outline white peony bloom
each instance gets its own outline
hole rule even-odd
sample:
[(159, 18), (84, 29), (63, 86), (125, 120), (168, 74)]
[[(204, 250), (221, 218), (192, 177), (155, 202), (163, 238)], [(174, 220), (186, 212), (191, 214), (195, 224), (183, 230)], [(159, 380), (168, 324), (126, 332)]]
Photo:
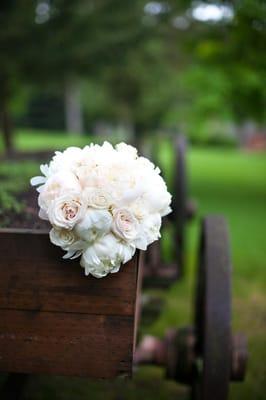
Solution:
[(143, 219), (140, 230), (140, 233), (134, 242), (137, 248), (141, 250), (146, 250), (148, 245), (157, 240), (160, 238), (161, 218), (160, 214), (158, 212), (157, 214), (153, 214), (148, 216), (144, 219)]
[(78, 236), (89, 243), (93, 242), (97, 239), (101, 237), (110, 231), (111, 226), (112, 222), (112, 217), (110, 213), (106, 210), (101, 210), (89, 208), (86, 212), (82, 220), (75, 226), (75, 230)]
[(143, 225), (143, 229), (147, 238), (148, 244), (148, 245), (159, 238), (160, 238), (160, 234), (161, 222), (162, 222), (160, 214), (153, 214), (146, 218)]
[(134, 240), (137, 236), (139, 232), (139, 225), (138, 221), (131, 211), (129, 209), (125, 208), (118, 208), (120, 209), (115, 209), (113, 212), (113, 219), (112, 230), (116, 236), (117, 236), (126, 241), (130, 241)]
[(107, 169), (104, 165), (99, 165), (99, 162), (93, 158), (92, 158), (86, 162), (88, 163), (83, 164), (79, 166), (75, 169), (75, 174), (79, 181), (82, 188), (86, 190), (91, 187), (96, 188), (105, 188), (108, 184)]
[(86, 209), (86, 205), (82, 197), (79, 193), (71, 192), (65, 194), (60, 196), (53, 200), (49, 206), (48, 211), (48, 216), (50, 223), (56, 227), (63, 228), (70, 230), (83, 218)]
[(77, 147), (70, 147), (65, 150), (66, 151), (60, 152), (61, 151), (56, 151), (54, 156), (50, 164), (49, 168), (51, 173), (55, 173), (59, 172), (66, 171), (74, 173), (76, 167), (80, 165), (82, 163), (83, 159), (83, 150)]
[(133, 256), (135, 252), (135, 246), (124, 243), (121, 243), (113, 234), (109, 233), (96, 242), (85, 250), (82, 256), (80, 264), (85, 270), (85, 276), (90, 274), (98, 278), (105, 276), (109, 273), (113, 273), (118, 271), (120, 267), (121, 263), (125, 263), (130, 260)]
[(142, 197), (142, 203), (144, 208), (148, 209), (150, 214), (158, 213), (162, 216), (167, 215), (171, 210), (169, 206), (171, 202), (171, 196), (167, 189), (166, 185), (161, 176), (154, 174), (156, 175), (150, 176), (149, 180), (146, 185), (146, 189), (144, 194)]
[(116, 145), (115, 148), (117, 151), (123, 154), (127, 157), (134, 159), (134, 160), (137, 159), (137, 149), (134, 147), (130, 145), (128, 145), (124, 143), (120, 143)]

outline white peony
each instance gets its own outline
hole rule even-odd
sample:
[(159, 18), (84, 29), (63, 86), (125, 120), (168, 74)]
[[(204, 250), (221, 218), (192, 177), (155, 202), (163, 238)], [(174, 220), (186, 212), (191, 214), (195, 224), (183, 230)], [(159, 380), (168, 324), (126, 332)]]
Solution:
[(90, 274), (98, 278), (105, 276), (109, 273), (113, 273), (118, 271), (120, 267), (121, 263), (125, 263), (130, 260), (133, 256), (135, 252), (135, 246), (124, 243), (121, 243), (113, 234), (109, 233), (96, 242), (91, 246), (88, 247), (84, 252), (81, 259), (81, 265), (85, 270), (85, 274), (88, 275)]
[(141, 250), (146, 250), (148, 245), (157, 240), (160, 238), (161, 218), (160, 214), (158, 213), (156, 214), (152, 214), (146, 217), (142, 222), (140, 230), (141, 233), (138, 236), (134, 242), (137, 248)]
[(99, 161), (98, 161), (93, 158), (86, 163), (82, 164), (75, 169), (75, 174), (79, 180), (80, 184), (85, 191), (88, 188), (106, 188), (108, 181), (108, 172), (106, 167), (102, 165), (99, 165)]
[(50, 163), (49, 167), (50, 171), (52, 174), (63, 171), (74, 172), (76, 167), (82, 164), (83, 158), (83, 150), (77, 147), (71, 147), (67, 148), (64, 152), (57, 151), (56, 150), (55, 155)]
[(70, 192), (60, 196), (53, 200), (49, 206), (48, 211), (48, 217), (51, 224), (57, 227), (64, 228), (70, 230), (82, 219), (85, 213), (86, 206), (82, 197), (79, 193)]
[(142, 203), (144, 208), (148, 209), (150, 214), (158, 213), (162, 216), (168, 215), (171, 210), (169, 206), (171, 202), (171, 194), (167, 190), (166, 184), (163, 180), (160, 175), (153, 174), (149, 177), (149, 181), (146, 183), (146, 187), (144, 195), (142, 197)]
[(75, 230), (78, 236), (89, 243), (94, 241), (110, 231), (111, 226), (112, 222), (112, 217), (110, 213), (106, 210), (100, 210), (89, 208), (86, 212), (82, 220), (75, 226)]
[(137, 159), (137, 149), (134, 147), (130, 145), (128, 145), (124, 143), (120, 143), (116, 145), (115, 148), (118, 152), (126, 156), (127, 157), (134, 159), (134, 160)]

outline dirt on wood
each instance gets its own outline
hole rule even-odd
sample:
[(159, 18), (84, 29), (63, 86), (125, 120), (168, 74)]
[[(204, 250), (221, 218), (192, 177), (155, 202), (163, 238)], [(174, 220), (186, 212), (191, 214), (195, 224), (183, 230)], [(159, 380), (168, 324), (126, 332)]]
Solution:
[(50, 225), (47, 221), (40, 219), (38, 215), (39, 210), (37, 198), (38, 198), (38, 194), (35, 188), (29, 188), (28, 190), (21, 193), (17, 195), (18, 201), (24, 205), (22, 211), (17, 213), (13, 211), (7, 211), (4, 216), (4, 227), (11, 228), (36, 229), (49, 229)]

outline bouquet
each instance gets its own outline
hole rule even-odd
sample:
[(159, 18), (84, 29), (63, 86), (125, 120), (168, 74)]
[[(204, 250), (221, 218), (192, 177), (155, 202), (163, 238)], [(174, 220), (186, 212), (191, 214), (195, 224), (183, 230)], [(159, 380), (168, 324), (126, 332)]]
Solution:
[(62, 152), (56, 152), (49, 164), (41, 165), (40, 169), (43, 175), (31, 178), (31, 185), (37, 186), (39, 211), (39, 217), (48, 221), (53, 225), (49, 235), (52, 243), (62, 248), (67, 253), (62, 257), (73, 259), (81, 256), (80, 264), (85, 270), (85, 274), (100, 278), (112, 273), (119, 271), (121, 265), (130, 260), (137, 249), (146, 250), (147, 246), (159, 238), (162, 217), (171, 212), (170, 204), (171, 197), (157, 167), (146, 158), (138, 156), (136, 148), (124, 143), (117, 144), (114, 148), (110, 143), (106, 142), (101, 146), (92, 144), (83, 148), (71, 147)]

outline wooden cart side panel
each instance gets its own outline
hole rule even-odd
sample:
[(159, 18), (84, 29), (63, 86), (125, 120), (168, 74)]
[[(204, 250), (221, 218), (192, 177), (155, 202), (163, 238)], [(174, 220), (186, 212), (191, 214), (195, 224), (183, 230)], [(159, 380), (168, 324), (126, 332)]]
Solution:
[(51, 244), (47, 234), (32, 234), (4, 233), (0, 232), (1, 253), (0, 266), (0, 309), (12, 309), (67, 312), (74, 312), (94, 314), (127, 315), (133, 315), (135, 306), (137, 267), (135, 258), (120, 269), (119, 273), (109, 275), (103, 279), (98, 279), (91, 276), (86, 277), (83, 270), (79, 264), (79, 260), (62, 260), (63, 251)]
[(96, 378), (111, 378), (121, 375), (131, 376), (134, 341), (135, 306), (136, 302), (138, 273), (138, 252), (130, 262), (123, 266), (119, 272), (101, 279), (85, 277), (78, 260), (72, 261), (61, 260), (62, 252), (50, 243), (47, 234), (35, 234), (31, 232), (0, 232), (0, 240), (2, 252), (0, 263), (0, 371), (12, 372), (36, 373), (91, 377)]
[(131, 370), (133, 317), (111, 316), (41, 312), (0, 310), (1, 331), (0, 336), (0, 371), (15, 372), (79, 376), (85, 376), (95, 378), (110, 378), (120, 375), (131, 375)]

